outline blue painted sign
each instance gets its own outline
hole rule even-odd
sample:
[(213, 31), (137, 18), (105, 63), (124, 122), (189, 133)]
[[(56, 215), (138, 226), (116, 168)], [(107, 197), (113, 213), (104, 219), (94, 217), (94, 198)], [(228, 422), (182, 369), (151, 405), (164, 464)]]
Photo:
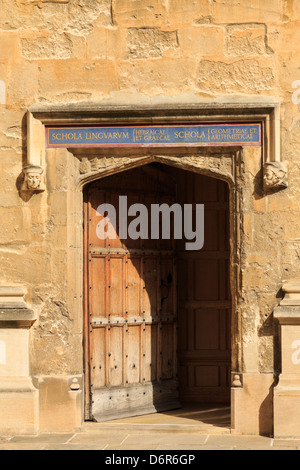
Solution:
[(189, 146), (232, 146), (261, 145), (261, 124), (256, 123), (252, 124), (223, 124), (201, 125), (156, 125), (105, 127), (46, 127), (46, 142), (48, 148), (71, 147), (134, 147)]

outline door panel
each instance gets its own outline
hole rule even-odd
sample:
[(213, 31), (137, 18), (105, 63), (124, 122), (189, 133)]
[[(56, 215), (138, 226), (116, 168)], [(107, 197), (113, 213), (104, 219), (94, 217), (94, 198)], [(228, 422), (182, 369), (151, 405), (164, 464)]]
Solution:
[(211, 402), (229, 403), (230, 399), (231, 325), (230, 260), (229, 235), (229, 190), (227, 184), (221, 181), (188, 172), (180, 172), (172, 170), (172, 174), (176, 177), (179, 189), (178, 194), (180, 203), (200, 203), (205, 205), (205, 241), (203, 249), (199, 251), (186, 252), (183, 245), (179, 243), (178, 264), (179, 333), (179, 348), (180, 398), (182, 402), (192, 402), (196, 403)]
[[(89, 186), (87, 207), (88, 233), (88, 262), (87, 283), (89, 322), (90, 412), (90, 417), (98, 421), (178, 408), (177, 342), (176, 338), (177, 324), (177, 304), (175, 258), (174, 244), (173, 240), (121, 240), (118, 235), (120, 227), (116, 223), (117, 240), (109, 237), (101, 241), (96, 235), (97, 225), (105, 218), (96, 211), (101, 204), (113, 204), (119, 214), (119, 196), (127, 196), (128, 207), (138, 202), (150, 206), (155, 203), (174, 203), (176, 194), (176, 185), (169, 182), (162, 187), (161, 180), (164, 176), (161, 172), (147, 167), (93, 183)], [(145, 185), (141, 192), (141, 181)], [(129, 216), (128, 224), (133, 220)]]

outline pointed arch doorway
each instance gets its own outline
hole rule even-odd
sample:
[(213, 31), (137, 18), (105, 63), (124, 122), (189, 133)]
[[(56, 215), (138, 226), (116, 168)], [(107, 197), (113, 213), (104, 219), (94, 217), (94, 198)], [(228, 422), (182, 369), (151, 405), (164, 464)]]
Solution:
[[(88, 386), (86, 392), (86, 419), (104, 421), (175, 409), (187, 403), (199, 406), (205, 403), (229, 404), (230, 400), (231, 342), (231, 325), (232, 305), (231, 300), (229, 231), (230, 220), (228, 184), (218, 179), (158, 163), (152, 163), (141, 167), (101, 179), (89, 184), (85, 189), (84, 198), (85, 234), (85, 324), (88, 331), (85, 352), (86, 373)], [(205, 239), (203, 250), (185, 251), (185, 240), (166, 239), (148, 240), (119, 239), (120, 226), (116, 225), (116, 239), (99, 240), (96, 233), (100, 218), (96, 211), (101, 204), (111, 204), (118, 209), (120, 196), (126, 196), (128, 205), (142, 203), (148, 208), (153, 204), (205, 204)]]

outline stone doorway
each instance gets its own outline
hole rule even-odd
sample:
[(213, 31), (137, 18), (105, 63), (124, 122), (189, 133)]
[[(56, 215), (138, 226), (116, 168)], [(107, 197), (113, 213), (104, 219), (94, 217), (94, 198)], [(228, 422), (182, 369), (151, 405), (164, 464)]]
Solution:
[[(230, 229), (228, 184), (220, 180), (158, 163), (152, 163), (139, 168), (98, 180), (85, 189), (85, 218), (89, 232), (85, 235), (86, 264), (86, 313), (88, 317), (89, 331), (85, 354), (89, 377), (88, 411), (85, 418), (100, 421), (175, 409), (185, 405), (201, 406), (205, 403), (229, 404), (230, 400), (231, 352), (231, 316), (232, 312), (230, 278), (230, 258), (229, 237)], [(117, 202), (118, 197), (125, 194), (131, 202), (160, 203), (205, 204), (205, 239), (203, 249), (194, 251), (185, 251), (184, 240), (137, 241), (107, 241), (101, 245), (96, 239), (96, 214), (99, 204)]]

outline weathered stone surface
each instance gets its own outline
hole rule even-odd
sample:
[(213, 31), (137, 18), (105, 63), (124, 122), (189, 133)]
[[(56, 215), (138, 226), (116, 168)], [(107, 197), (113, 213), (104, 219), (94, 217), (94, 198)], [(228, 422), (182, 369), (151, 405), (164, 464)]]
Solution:
[(211, 13), (214, 21), (218, 23), (263, 23), (265, 22), (270, 23), (280, 21), (282, 14), (282, 0), (252, 0), (249, 2), (242, 2), (238, 0), (213, 0)]
[(32, 39), (23, 39), (21, 42), (21, 47), (22, 55), (26, 58), (31, 60), (34, 59), (49, 59), (53, 58), (62, 59), (66, 59), (72, 57), (73, 47), (72, 41), (68, 37), (65, 33), (60, 35), (55, 34), (47, 37), (40, 37)]
[(219, 27), (198, 25), (200, 26), (185, 26), (179, 30), (179, 42), (183, 53), (192, 57), (214, 56), (223, 52), (225, 47), (225, 33), (223, 28)]
[(227, 51), (228, 55), (245, 57), (248, 56), (257, 56), (268, 52), (267, 39), (267, 33), (265, 25), (249, 24), (251, 25), (235, 25), (226, 27), (227, 33)]
[(159, 26), (166, 23), (167, 15), (167, 3), (156, 0), (112, 0), (112, 8), (113, 22), (118, 25), (125, 24), (127, 28), (131, 26), (138, 27)]
[[(178, 67), (178, 61), (175, 59), (167, 59), (163, 60), (155, 60), (144, 62), (128, 62), (124, 63), (120, 72), (120, 87), (121, 89), (133, 87), (137, 90), (143, 93), (147, 92), (151, 95), (162, 93), (166, 86), (169, 88), (170, 94), (179, 94), (191, 88), (196, 76), (196, 64), (191, 60), (186, 59), (181, 61), (181, 67)], [(188, 74), (186, 74), (186, 70), (190, 70)]]
[(207, 0), (200, 1), (196, 0), (172, 0), (168, 2), (168, 17), (170, 23), (179, 24), (188, 24), (190, 25), (194, 23), (198, 24), (210, 22), (211, 20), (211, 9), (210, 2)]
[(154, 57), (161, 57), (166, 51), (178, 49), (178, 37), (176, 31), (163, 31), (157, 28), (129, 28), (127, 34), (127, 42), (128, 44), (129, 56), (133, 58), (140, 58), (142, 59)]
[(256, 60), (240, 60), (232, 63), (218, 62), (206, 60), (201, 61), (198, 71), (198, 79), (197, 81), (199, 88), (206, 90), (221, 92), (236, 91), (243, 93), (258, 93), (264, 91), (268, 91), (274, 89), (274, 73), (271, 67), (267, 67), (261, 64)]
[[(117, 80), (115, 66), (112, 61), (99, 61), (87, 65), (75, 59), (62, 62), (47, 62), (40, 72), (39, 87), (39, 96), (51, 101), (52, 99), (65, 102), (69, 101), (86, 99), (92, 94), (99, 99), (102, 96), (117, 88)], [(54, 89), (51, 85), (54, 82), (58, 83)]]
[(298, 21), (300, 16), (300, 5), (298, 1), (296, 0), (286, 0), (288, 1), (284, 2), (284, 13), (288, 19), (296, 21)]
[(52, 2), (8, 2), (5, 0), (1, 0), (0, 6), (2, 14), (0, 20), (0, 30), (32, 29), (39, 28), (39, 30), (46, 29), (51, 29), (58, 33), (68, 32), (74, 35), (85, 36), (90, 33), (93, 28), (93, 24), (97, 21), (107, 25), (111, 24), (111, 0), (90, 0), (86, 2), (79, 0)]
[(14, 64), (10, 71), (10, 79), (9, 84), (7, 88), (7, 97), (9, 105), (15, 105), (18, 103), (19, 106), (28, 106), (32, 101), (36, 99), (38, 88), (38, 74), (39, 72), (38, 67), (35, 63), (27, 62), (22, 62)]

